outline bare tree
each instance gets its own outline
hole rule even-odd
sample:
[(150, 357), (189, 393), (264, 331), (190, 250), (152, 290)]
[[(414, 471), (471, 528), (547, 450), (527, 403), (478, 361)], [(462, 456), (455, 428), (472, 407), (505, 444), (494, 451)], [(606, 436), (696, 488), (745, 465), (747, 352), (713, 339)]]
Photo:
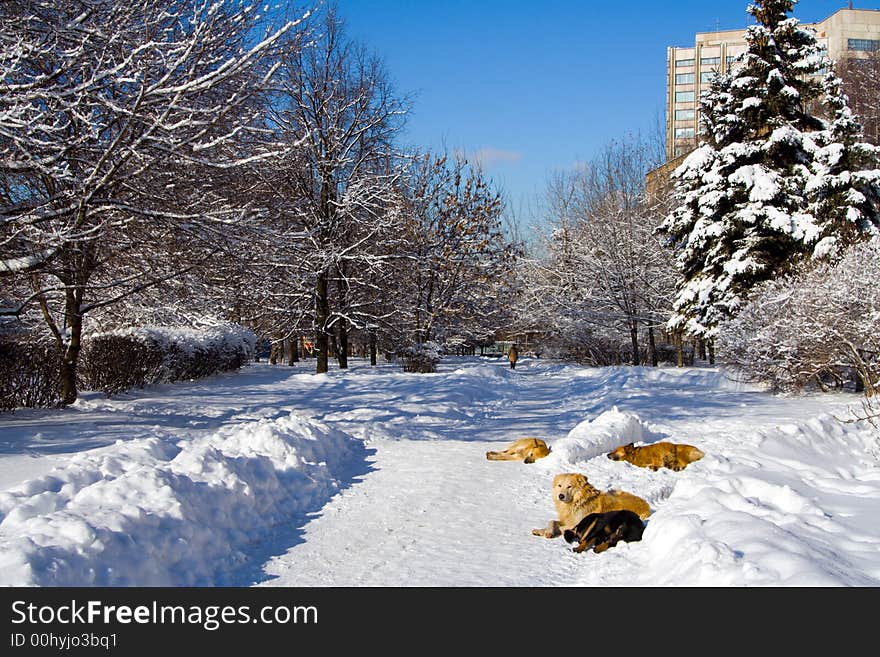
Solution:
[(502, 198), (479, 168), (470, 165), (461, 155), (453, 158), (429, 153), (414, 159), (405, 189), (400, 221), (404, 257), (397, 262), (393, 283), (389, 288), (388, 301), (394, 312), (393, 340), (400, 346), (425, 343), (454, 335), (471, 339), (492, 334), (504, 325), (513, 283), (513, 268), (522, 247), (505, 234), (502, 218), (504, 207)]
[[(609, 144), (594, 160), (573, 171), (557, 174), (548, 185), (548, 199), (554, 221), (544, 243), (546, 254), (543, 258), (534, 258), (525, 271), (520, 313), (531, 326), (542, 325), (577, 350), (577, 343), (586, 343), (589, 360), (606, 363), (614, 358), (599, 355), (603, 349), (617, 349), (624, 334), (630, 345), (630, 363), (639, 364), (646, 359), (656, 365), (655, 331), (668, 317), (670, 297), (674, 284), (671, 263), (654, 231), (662, 212), (663, 198), (649, 198), (645, 193), (645, 174), (652, 164), (648, 142), (634, 137)], [(643, 329), (647, 333), (649, 356), (644, 359), (640, 349), (640, 333)], [(542, 319), (537, 323), (528, 315), (537, 315)]]
[(65, 0), (49, 4), (14, 0), (0, 4), (0, 80), (0, 215), (0, 276), (28, 280), (31, 290), (10, 300), (4, 312), (20, 317), (36, 306), (62, 353), (61, 394), (65, 404), (76, 400), (76, 370), (86, 315), (181, 274), (213, 254), (233, 226), (245, 226), (258, 212), (242, 199), (229, 199), (212, 175), (266, 155), (252, 150), (238, 157), (234, 145), (254, 124), (261, 110), (257, 101), (274, 71), (271, 55), (279, 39), (293, 24), (268, 29), (254, 4), (153, 0), (136, 3), (107, 1)]
[(341, 21), (332, 7), (325, 12), (312, 47), (298, 51), (284, 60), (281, 97), (273, 108), (272, 118), (284, 138), (300, 143), (294, 154), (298, 159), (287, 180), (279, 182), (281, 195), (301, 201), (297, 218), (308, 245), (306, 256), (313, 284), (314, 323), (317, 372), (327, 372), (330, 341), (335, 340), (340, 367), (346, 367), (348, 331), (355, 318), (352, 305), (353, 288), (371, 279), (370, 270), (383, 262), (372, 247), (388, 229), (386, 209), (392, 198), (396, 171), (388, 163), (394, 161), (393, 139), (401, 127), (408, 103), (394, 94), (380, 59), (368, 55), (363, 47), (347, 38)]

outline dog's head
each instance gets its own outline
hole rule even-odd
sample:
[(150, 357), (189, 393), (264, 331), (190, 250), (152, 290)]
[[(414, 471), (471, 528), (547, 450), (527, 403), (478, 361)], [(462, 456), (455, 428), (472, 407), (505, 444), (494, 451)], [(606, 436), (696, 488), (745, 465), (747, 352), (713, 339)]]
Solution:
[(553, 492), (554, 500), (563, 503), (568, 504), (584, 498), (591, 494), (596, 490), (589, 482), (585, 475), (578, 473), (566, 473), (556, 475), (553, 480)]
[(634, 449), (634, 443), (629, 443), (629, 444), (617, 447), (612, 451), (607, 454), (607, 456), (610, 460), (619, 461), (624, 460), (626, 456), (632, 453)]
[(525, 454), (524, 462), (528, 464), (533, 463), (538, 459), (542, 458), (550, 454), (551, 450), (543, 440), (537, 439), (536, 440), (535, 444), (527, 449), (524, 454)]
[(568, 543), (574, 543), (580, 541), (580, 536), (576, 532), (571, 529), (566, 529), (563, 534), (564, 540)]

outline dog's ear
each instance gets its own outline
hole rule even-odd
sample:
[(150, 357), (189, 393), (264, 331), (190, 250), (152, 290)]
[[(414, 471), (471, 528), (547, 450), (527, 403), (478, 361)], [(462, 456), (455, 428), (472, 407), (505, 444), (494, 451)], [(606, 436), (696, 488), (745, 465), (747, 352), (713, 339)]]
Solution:
[(625, 447), (625, 449), (633, 449), (634, 447), (634, 442), (629, 442)]

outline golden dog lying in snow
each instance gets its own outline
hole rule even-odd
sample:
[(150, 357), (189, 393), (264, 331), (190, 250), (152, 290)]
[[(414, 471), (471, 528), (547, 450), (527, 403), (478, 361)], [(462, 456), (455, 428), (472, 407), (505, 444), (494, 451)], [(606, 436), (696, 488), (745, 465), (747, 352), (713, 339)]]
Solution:
[(643, 520), (650, 514), (650, 507), (646, 500), (627, 492), (614, 490), (603, 492), (591, 485), (585, 475), (577, 473), (566, 473), (556, 475), (553, 480), (553, 498), (559, 520), (553, 520), (544, 528), (531, 530), (534, 535), (553, 538), (568, 530), (574, 529), (583, 518), (590, 514), (621, 510), (628, 510), (634, 512)]
[(535, 438), (522, 438), (515, 441), (507, 448), (501, 451), (490, 451), (486, 453), (487, 460), (521, 460), (525, 463), (534, 463), (535, 460), (546, 456), (550, 453), (550, 449), (543, 440)]
[(609, 459), (617, 461), (623, 460), (639, 467), (647, 467), (654, 471), (662, 467), (668, 468), (674, 471), (679, 471), (685, 468), (688, 464), (698, 460), (704, 456), (704, 452), (691, 445), (666, 442), (660, 442), (637, 447), (632, 443), (618, 447), (606, 455)]

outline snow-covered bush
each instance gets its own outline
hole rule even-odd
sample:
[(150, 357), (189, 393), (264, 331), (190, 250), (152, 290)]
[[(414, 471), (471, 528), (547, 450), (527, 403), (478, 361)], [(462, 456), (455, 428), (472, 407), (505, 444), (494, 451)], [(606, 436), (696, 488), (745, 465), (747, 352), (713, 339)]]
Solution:
[(436, 367), (441, 358), (439, 345), (435, 342), (429, 341), (429, 342), (412, 345), (399, 350), (398, 353), (402, 361), (404, 372), (423, 373), (432, 373), (436, 371)]
[(20, 407), (37, 407), (44, 408), (61, 406), (61, 398), (59, 393), (58, 376), (60, 361), (60, 355), (54, 343), (47, 340), (29, 341), (11, 338), (0, 341), (0, 412), (13, 410)]
[(215, 373), (239, 368), (252, 359), (255, 351), (256, 337), (251, 331), (235, 324), (225, 323), (200, 328), (168, 327), (128, 328), (88, 336), (86, 340), (81, 374), (86, 387), (104, 392), (109, 395), (150, 384), (199, 379)]
[(721, 326), (718, 342), (719, 352), (724, 361), (740, 370), (749, 378), (766, 382), (781, 390), (800, 390), (815, 385), (822, 389), (854, 386), (872, 396), (880, 382), (880, 291), (876, 279), (880, 266), (880, 237), (853, 247), (837, 264), (818, 264), (803, 273), (766, 283), (737, 317)]

